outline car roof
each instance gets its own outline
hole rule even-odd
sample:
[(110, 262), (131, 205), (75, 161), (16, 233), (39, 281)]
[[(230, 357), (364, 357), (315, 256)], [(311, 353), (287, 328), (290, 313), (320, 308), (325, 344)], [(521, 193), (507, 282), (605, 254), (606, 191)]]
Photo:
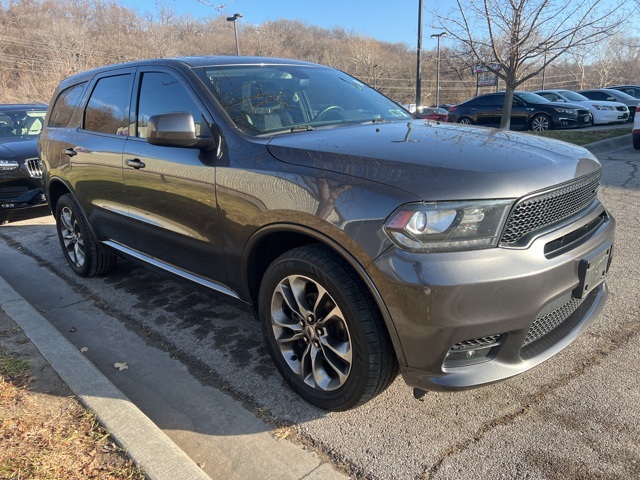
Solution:
[(307, 62), (289, 59), (266, 57), (253, 57), (220, 55), (218, 56), (190, 56), (170, 58), (163, 58), (139, 60), (125, 63), (112, 64), (85, 71), (71, 76), (61, 82), (60, 88), (62, 89), (68, 85), (79, 83), (83, 81), (87, 81), (97, 74), (110, 71), (114, 69), (144, 66), (170, 66), (188, 68), (211, 66), (274, 65), (308, 66), (326, 68), (330, 68), (322, 65)]
[(615, 89), (611, 88), (593, 88), (591, 89), (586, 89), (580, 90), (577, 92), (588, 91), (602, 91), (606, 92), (611, 91), (617, 92)]
[(0, 104), (0, 111), (15, 110), (38, 110), (47, 109), (47, 104), (41, 103), (36, 104)]

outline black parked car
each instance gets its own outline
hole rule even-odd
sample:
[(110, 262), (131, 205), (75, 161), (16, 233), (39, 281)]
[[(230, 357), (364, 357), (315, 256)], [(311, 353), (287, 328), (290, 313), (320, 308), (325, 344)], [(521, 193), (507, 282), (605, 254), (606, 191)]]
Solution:
[[(186, 279), (255, 313), (272, 360), (291, 387), (309, 402), (326, 409), (341, 410), (361, 404), (386, 389), (400, 369), (406, 382), (419, 390), (468, 388), (503, 380), (534, 367), (566, 347), (600, 315), (607, 296), (605, 277), (611, 257), (615, 223), (597, 197), (602, 167), (591, 153), (580, 147), (535, 136), (416, 119), (392, 101), (351, 76), (328, 67), (293, 60), (243, 57), (203, 57), (144, 61), (106, 67), (69, 77), (56, 89), (40, 140), (44, 183), (64, 255), (72, 269), (82, 277), (109, 273), (118, 255)], [(257, 353), (248, 345), (246, 355)]]
[[(511, 118), (511, 128), (538, 131), (553, 129), (584, 127), (591, 125), (591, 114), (586, 106), (561, 102), (552, 102), (534, 93), (515, 91), (513, 100)], [(501, 118), (505, 95), (504, 91), (479, 96), (453, 107), (449, 108), (449, 121), (458, 123), (488, 126), (499, 126)]]
[(21, 105), (6, 104), (0, 106), (0, 224), (7, 221), (8, 212), (12, 210), (31, 207), (46, 203), (42, 188), (41, 178), (42, 174), (40, 163), (38, 159), (37, 140), (43, 126), (47, 105), (39, 104), (29, 104)]

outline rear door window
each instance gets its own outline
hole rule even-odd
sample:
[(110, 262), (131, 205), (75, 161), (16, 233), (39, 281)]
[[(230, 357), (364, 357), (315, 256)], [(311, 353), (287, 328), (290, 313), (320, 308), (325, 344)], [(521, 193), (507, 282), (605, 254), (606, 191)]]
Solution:
[(118, 75), (100, 78), (97, 82), (88, 101), (85, 111), (83, 129), (101, 133), (127, 136), (129, 131), (128, 110), (132, 78), (131, 74)]

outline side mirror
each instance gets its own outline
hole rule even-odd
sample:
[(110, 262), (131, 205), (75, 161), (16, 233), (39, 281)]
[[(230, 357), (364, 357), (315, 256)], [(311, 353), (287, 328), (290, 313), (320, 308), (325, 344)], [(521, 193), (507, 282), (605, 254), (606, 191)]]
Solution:
[[(154, 115), (149, 118), (147, 126), (147, 142), (153, 145), (205, 149), (211, 148), (214, 142), (212, 137), (197, 136), (195, 123), (192, 115), (188, 112), (171, 113)], [(208, 132), (209, 127), (205, 127)]]

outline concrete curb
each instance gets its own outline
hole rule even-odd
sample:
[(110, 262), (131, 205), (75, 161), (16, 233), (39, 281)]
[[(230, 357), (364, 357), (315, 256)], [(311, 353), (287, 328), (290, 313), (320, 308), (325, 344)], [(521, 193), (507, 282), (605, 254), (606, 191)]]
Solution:
[(620, 148), (624, 148), (628, 147), (632, 145), (632, 135), (630, 134), (620, 136), (596, 142), (589, 144), (583, 146), (596, 155), (599, 154), (609, 152), (616, 150)]
[(20, 326), (23, 331), (57, 373), (86, 407), (93, 411), (100, 422), (111, 434), (137, 465), (141, 467), (150, 479), (159, 480), (205, 480), (210, 478), (180, 449), (165, 434), (117, 388), (73, 345), (0, 276), (0, 308)]

